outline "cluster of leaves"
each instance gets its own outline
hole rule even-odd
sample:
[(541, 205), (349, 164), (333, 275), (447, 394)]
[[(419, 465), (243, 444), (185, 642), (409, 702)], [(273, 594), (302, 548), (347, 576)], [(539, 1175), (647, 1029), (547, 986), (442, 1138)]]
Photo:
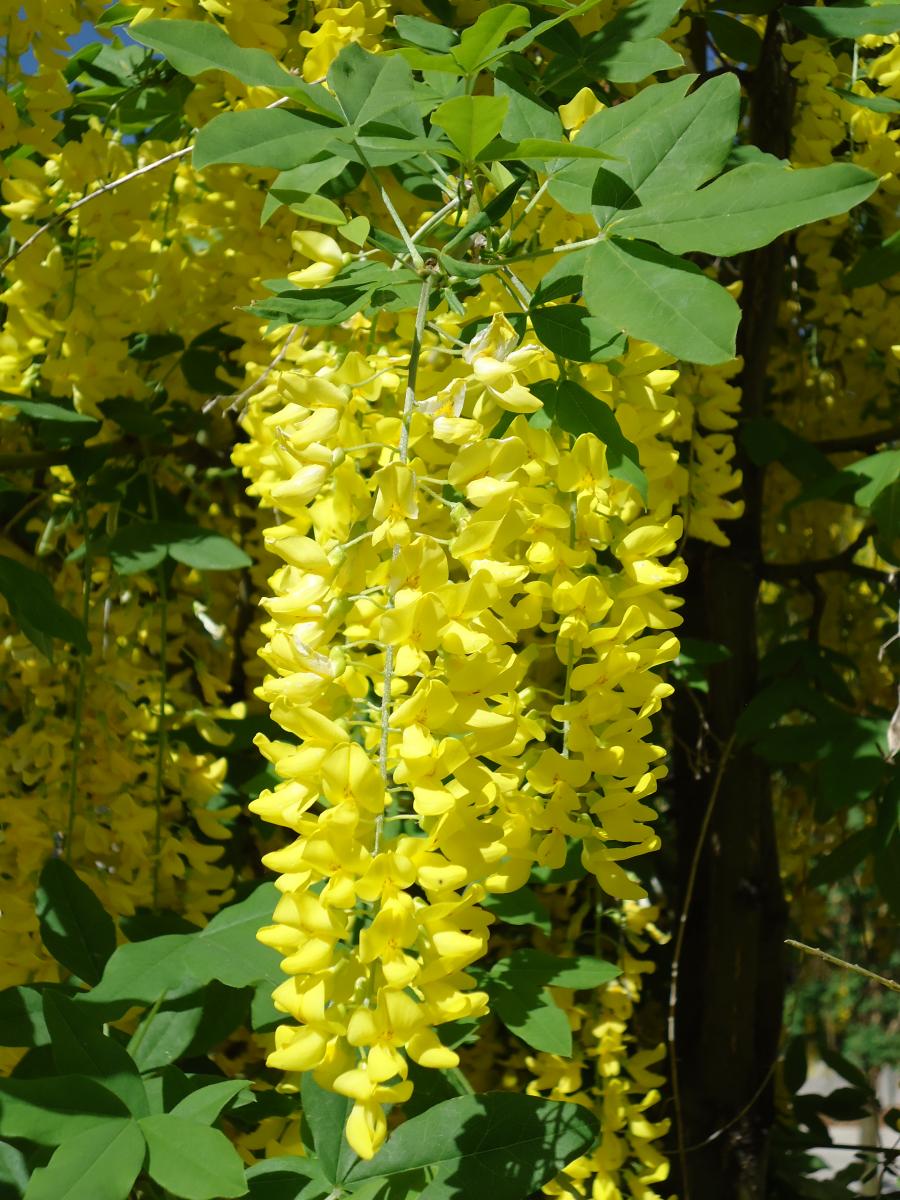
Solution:
[[(314, 1200), (337, 1193), (363, 1197), (421, 1195), (443, 1200), (469, 1195), (489, 1177), (498, 1200), (524, 1200), (595, 1140), (596, 1118), (577, 1105), (506, 1093), (458, 1094), (455, 1086), (419, 1088), (418, 1105), (375, 1162), (360, 1162), (347, 1146), (343, 1131), (350, 1100), (322, 1090), (307, 1076), (302, 1087), (304, 1156), (273, 1157), (246, 1168), (220, 1123), (232, 1134), (254, 1129), (266, 1116), (290, 1116), (297, 1102), (275, 1091), (265, 1070), (255, 1082), (222, 1074), (209, 1053), (244, 1026), (265, 1033), (277, 1019), (269, 995), (279, 976), (277, 954), (255, 941), (255, 931), (268, 919), (275, 901), (274, 886), (263, 883), (198, 930), (175, 916), (142, 913), (121, 922), (122, 943), (112, 920), (80, 878), (61, 859), (49, 859), (36, 898), (45, 947), (63, 969), (67, 982), (27, 984), (0, 992), (0, 1042), (27, 1050), (10, 1076), (0, 1082), (0, 1195), (35, 1200), (111, 1200), (167, 1194), (187, 1200), (216, 1200), (248, 1194), (258, 1200)], [(540, 1002), (529, 1005), (546, 983), (585, 988), (612, 978), (617, 971), (593, 959), (560, 959), (523, 950), (492, 969), (492, 981), (509, 1025), (534, 1046), (549, 1040)]]
[[(240, 49), (221, 31), (190, 21), (141, 23), (133, 33), (145, 45), (163, 51), (173, 66), (189, 74), (222, 69), (247, 83), (272, 87), (286, 103), (280, 107), (221, 113), (199, 131), (193, 150), (196, 168), (230, 162), (278, 170), (266, 212), (285, 202), (314, 219), (330, 219), (360, 245), (360, 253), (324, 288), (298, 289), (288, 281), (270, 281), (275, 298), (253, 307), (275, 327), (287, 323), (317, 326), (339, 323), (357, 312), (408, 309), (414, 302), (423, 261), (440, 276), (434, 297), (460, 309), (467, 290), (483, 274), (501, 272), (536, 252), (501, 224), (519, 191), (538, 171), (542, 186), (566, 211), (595, 220), (597, 232), (549, 268), (531, 302), (535, 332), (553, 353), (575, 361), (603, 361), (620, 352), (623, 334), (649, 341), (687, 361), (722, 364), (734, 357), (739, 308), (731, 295), (684, 254), (724, 257), (763, 246), (787, 230), (846, 210), (870, 196), (877, 179), (862, 168), (841, 164), (795, 172), (769, 155), (735, 165), (732, 156), (739, 119), (740, 87), (736, 76), (726, 73), (690, 91), (693, 75), (654, 85), (591, 118), (574, 141), (564, 138), (559, 116), (535, 95), (559, 83), (552, 70), (537, 89), (525, 50), (535, 42), (555, 47), (575, 32), (567, 13), (532, 26), (510, 42), (504, 38), (531, 19), (524, 7), (505, 3), (487, 11), (460, 35), (408, 17), (396, 22), (401, 43), (397, 55), (370, 55), (355, 44), (342, 50), (328, 73), (328, 86), (301, 84), (261, 51)], [(388, 168), (401, 181), (427, 177), (431, 164), (493, 185), (498, 195), (461, 228), (435, 225), (416, 245), (371, 226), (365, 214), (346, 215), (337, 204), (366, 176)], [(642, 0), (635, 15), (641, 32), (665, 30), (673, 14), (669, 0)], [(471, 94), (472, 84), (491, 75), (494, 94)], [(327, 213), (314, 194), (327, 183)], [(618, 43), (626, 35), (606, 28), (601, 35)], [(552, 303), (567, 300), (562, 313)]]

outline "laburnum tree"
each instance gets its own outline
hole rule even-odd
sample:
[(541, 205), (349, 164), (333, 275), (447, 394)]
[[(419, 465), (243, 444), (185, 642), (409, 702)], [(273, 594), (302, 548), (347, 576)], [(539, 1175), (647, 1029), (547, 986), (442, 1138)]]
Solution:
[[(262, 1200), (522, 1200), (542, 1194), (600, 1200), (753, 1200), (897, 1193), (899, 1156), (877, 1131), (899, 1120), (881, 1109), (874, 1076), (897, 1057), (900, 712), (896, 679), (900, 550), (900, 157), (900, 5), (790, 6), (767, 0), (502, 3), (156, 0), (148, 5), (33, 1), (3, 9), (5, 95), (0, 103), (5, 320), (0, 345), (0, 702), (4, 729), (0, 794), (0, 1194), (30, 1200), (210, 1200), (247, 1195)], [(837, 1174), (822, 1169), (832, 1121), (867, 1120), (876, 1133)], [(830, 1096), (803, 1087), (816, 1060), (846, 1083)]]

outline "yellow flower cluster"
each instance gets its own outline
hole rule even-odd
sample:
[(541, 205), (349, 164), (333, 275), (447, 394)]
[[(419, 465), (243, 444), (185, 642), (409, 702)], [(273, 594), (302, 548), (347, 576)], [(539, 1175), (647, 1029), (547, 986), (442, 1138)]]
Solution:
[[(129, 917), (140, 907), (166, 906), (200, 925), (231, 897), (232, 868), (219, 863), (237, 807), (218, 804), (226, 761), (214, 755), (193, 753), (178, 737), (200, 700), (191, 694), (189, 673), (174, 667), (168, 682), (167, 715), (171, 728), (163, 763), (157, 761), (159, 616), (142, 605), (144, 588), (136, 587), (105, 610), (101, 596), (111, 594), (105, 570), (93, 572), (94, 618), (89, 629), (96, 648), (87, 666), (80, 729), (73, 727), (72, 701), (78, 690), (78, 664), (74, 657), (51, 666), (21, 634), (5, 628), (0, 646), (0, 669), (4, 677), (2, 763), (0, 864), (2, 921), (0, 925), (0, 986), (55, 977), (56, 967), (41, 946), (32, 894), (44, 861), (53, 854), (66, 854), (112, 913)], [(167, 655), (173, 666), (183, 654), (211, 656), (201, 627), (187, 628), (186, 613), (177, 607), (170, 613)], [(72, 595), (72, 576), (57, 594)]]
[[(119, 577), (96, 555), (90, 570), (88, 629), (93, 651), (81, 674), (79, 657), (57, 642), (54, 663), (41, 656), (5, 613), (0, 621), (0, 723), (3, 727), (0, 858), (3, 868), (0, 962), (4, 986), (50, 976), (54, 969), (40, 943), (32, 899), (41, 865), (52, 854), (65, 854), (114, 915), (128, 916), (141, 906), (163, 905), (201, 923), (231, 897), (232, 867), (223, 863), (223, 845), (238, 808), (224, 802), (226, 736), (215, 721), (245, 711), (229, 707), (236, 662), (249, 658), (247, 674), (254, 678), (256, 641), (235, 616), (236, 578), (179, 574), (166, 602), (160, 602), (155, 574)], [(248, 361), (268, 354), (255, 319), (235, 310), (233, 299), (275, 268), (282, 215), (260, 233), (257, 200), (240, 171), (220, 167), (200, 182), (184, 157), (97, 197), (26, 249), (5, 268), (5, 319), (0, 341), (0, 391), (15, 396), (54, 400), (101, 421), (87, 454), (121, 443), (124, 431), (113, 418), (125, 409), (139, 427), (162, 401), (187, 416), (170, 454), (155, 446), (149, 457), (138, 436), (105, 467), (107, 485), (95, 487), (63, 467), (39, 464), (37, 474), (16, 456), (35, 450), (13, 405), (0, 404), (6, 483), (0, 553), (52, 574), (57, 601), (78, 616), (84, 603), (80, 568), (64, 561), (83, 542), (83, 510), (94, 538), (114, 530), (122, 512), (146, 503), (146, 478), (130, 482), (137, 464), (153, 472), (162, 503), (174, 503), (177, 514), (253, 543), (255, 520), (231, 479), (207, 485), (185, 454), (210, 387), (198, 393), (195, 375), (217, 371), (220, 390), (228, 394), (241, 376), (225, 377), (203, 336), (223, 326)], [(62, 113), (74, 100), (60, 72), (68, 60), (67, 40), (100, 15), (102, 4), (29, 4), (24, 12), (5, 10), (7, 82), (12, 86), (0, 112), (6, 144), (24, 144), (0, 169), (8, 250), (20, 247), (51, 214), (137, 167), (147, 167), (174, 149), (169, 141), (148, 139), (132, 147), (120, 132), (90, 117), (78, 138), (59, 137)], [(130, 352), (133, 339), (176, 335), (187, 345), (200, 338), (193, 372), (169, 349), (158, 360)], [(201, 456), (227, 476), (228, 421), (206, 417)], [(206, 103), (222, 103), (221, 83), (205, 91)], [(166, 658), (166, 700), (160, 712), (161, 662)], [(103, 411), (107, 400), (119, 403), (111, 416)]]
[[(283, 782), (250, 805), (258, 815), (295, 833), (295, 841), (263, 860), (282, 877), (274, 925), (259, 935), (282, 953), (289, 980), (276, 991), (276, 1004), (298, 1023), (281, 1027), (269, 1063), (288, 1072), (314, 1071), (318, 1082), (355, 1100), (347, 1135), (358, 1154), (371, 1158), (387, 1134), (383, 1106), (409, 1097), (408, 1060), (443, 1068), (457, 1061), (434, 1033), (441, 1024), (484, 1012), (486, 1001), (465, 970), (485, 954), (490, 917), (479, 904), (487, 895), (521, 888), (534, 865), (560, 866), (572, 842), (609, 895), (636, 901), (644, 892), (619, 864), (656, 846), (649, 800), (663, 771), (651, 721), (670, 689), (656, 671), (677, 653), (673, 588), (685, 574), (674, 553), (683, 529), (673, 511), (689, 481), (672, 442), (692, 438), (670, 358), (636, 343), (619, 364), (584, 366), (579, 383), (614, 408), (622, 429), (638, 446), (650, 482), (647, 507), (632, 485), (610, 474), (603, 442), (591, 432), (572, 438), (527, 417), (540, 411), (540, 383), (557, 376), (554, 357), (504, 315), (510, 297), (488, 277), (462, 318), (439, 307), (420, 340), (410, 314), (356, 317), (312, 340), (284, 342), (282, 359), (250, 403), (243, 422), (251, 440), (234, 451), (255, 495), (281, 518), (264, 536), (283, 564), (272, 577), (263, 656), (271, 672), (258, 691), (294, 742), (259, 741)], [(303, 268), (291, 277), (306, 285), (330, 281), (347, 251), (331, 236), (308, 229), (292, 239)], [(734, 406), (728, 389), (708, 401), (710, 415)], [(415, 228), (429, 213), (403, 214)]]
[[(556, 1099), (570, 1099), (593, 1108), (599, 1117), (602, 1135), (595, 1150), (567, 1165), (559, 1180), (545, 1189), (548, 1194), (563, 1196), (574, 1191), (593, 1200), (621, 1200), (628, 1195), (638, 1200), (661, 1200), (654, 1186), (668, 1179), (669, 1163), (655, 1144), (669, 1131), (669, 1119), (655, 1120), (648, 1114), (660, 1101), (664, 1077), (652, 1068), (665, 1057), (665, 1045), (638, 1046), (633, 1026), (635, 1013), (642, 997), (643, 977), (654, 969), (644, 958), (651, 944), (667, 940), (655, 925), (660, 911), (648, 902), (625, 901), (617, 914), (620, 936), (616, 960), (623, 974), (600, 990), (588, 1004), (559, 989), (554, 989), (555, 999), (567, 1012), (577, 1047), (570, 1060), (543, 1053), (525, 1060), (534, 1077), (527, 1085), (528, 1092)], [(582, 910), (576, 909), (565, 928), (567, 937), (577, 937)]]

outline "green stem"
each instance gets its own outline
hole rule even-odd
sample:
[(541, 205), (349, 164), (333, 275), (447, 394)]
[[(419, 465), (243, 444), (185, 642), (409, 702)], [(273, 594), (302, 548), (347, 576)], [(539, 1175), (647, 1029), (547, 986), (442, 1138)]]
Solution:
[(132, 1058), (136, 1058), (137, 1052), (141, 1045), (167, 994), (168, 989), (164, 989), (152, 1006), (141, 1025), (130, 1041), (128, 1047), (128, 1053)]
[(423, 223), (411, 236), (412, 242), (417, 242), (435, 227), (441, 223), (446, 217), (459, 208), (459, 201), (456, 196), (446, 204)]
[(595, 237), (575, 242), (562, 244), (551, 248), (541, 249), (516, 255), (497, 261), (495, 265), (502, 269), (508, 265), (535, 260), (544, 257), (567, 253), (580, 249), (588, 248), (606, 239), (605, 233)]
[(416, 246), (412, 236), (394, 206), (386, 189), (382, 184), (358, 143), (354, 140), (353, 144), (359, 155), (361, 161), (374, 184), (398, 232), (406, 247), (415, 268), (420, 271), (424, 266), (424, 261)]
[[(415, 404), (416, 382), (428, 309), (434, 278), (429, 272), (423, 279), (417, 309), (408, 367), (399, 448), (400, 462), (404, 465), (408, 464), (410, 427)], [(388, 774), (387, 761), (391, 711), (391, 693), (394, 665), (394, 646), (386, 646), (380, 718), (379, 766), (383, 781), (387, 784)], [(383, 830), (384, 813), (378, 815), (375, 822), (374, 854), (378, 854)], [(388, 586), (387, 610), (394, 606), (394, 587)], [(393, 558), (397, 557), (400, 548), (395, 546)]]

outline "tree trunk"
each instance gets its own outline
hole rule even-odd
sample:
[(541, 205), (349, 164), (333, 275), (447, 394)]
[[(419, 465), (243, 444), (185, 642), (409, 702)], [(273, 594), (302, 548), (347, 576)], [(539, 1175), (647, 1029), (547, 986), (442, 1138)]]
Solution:
[[(684, 1200), (761, 1200), (765, 1196), (769, 1134), (774, 1119), (772, 1077), (780, 1037), (784, 986), (783, 953), (786, 913), (779, 872), (770, 781), (766, 764), (733, 740), (736, 722), (757, 690), (757, 607), (761, 557), (762, 473), (738, 451), (746, 506), (743, 517), (729, 526), (730, 548), (689, 543), (683, 635), (712, 641), (728, 648), (729, 660), (713, 666), (702, 717), (694, 697), (681, 692), (675, 705), (674, 803), (681, 889), (684, 894), (705, 813), (713, 804), (688, 915), (678, 981), (675, 1046), (678, 1057), (685, 1172), (674, 1153), (675, 1192)], [(743, 420), (765, 415), (768, 354), (781, 297), (785, 249), (780, 243), (744, 257), (743, 321), (737, 347), (745, 362), (740, 378)], [(764, 150), (787, 158), (791, 120), (791, 82), (782, 53), (783, 29), (776, 13), (769, 19), (761, 62), (750, 87), (753, 141)]]

